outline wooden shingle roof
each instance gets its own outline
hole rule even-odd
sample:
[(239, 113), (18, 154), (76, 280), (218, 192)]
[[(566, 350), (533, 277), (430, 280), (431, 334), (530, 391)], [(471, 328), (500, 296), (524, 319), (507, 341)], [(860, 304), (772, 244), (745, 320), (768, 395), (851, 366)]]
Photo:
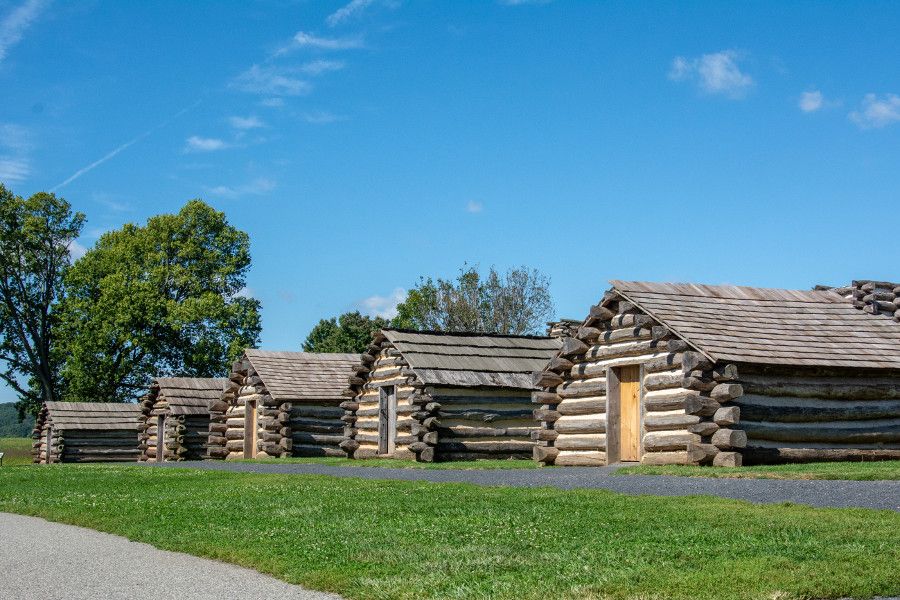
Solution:
[(249, 349), (244, 353), (270, 394), (276, 399), (285, 401), (300, 400), (338, 401), (347, 399), (341, 395), (347, 386), (347, 378), (352, 366), (359, 364), (360, 356), (356, 354), (330, 353), (278, 352)]
[(159, 395), (164, 397), (169, 406), (170, 413), (175, 415), (180, 414), (190, 414), (201, 415), (208, 414), (208, 400), (221, 398), (225, 385), (228, 380), (223, 378), (161, 377), (156, 379), (156, 383), (159, 388)]
[(833, 291), (805, 291), (729, 286), (615, 281), (610, 282), (615, 290), (714, 360), (781, 365), (900, 369), (900, 326), (890, 318), (867, 314), (855, 308), (849, 301)]
[(531, 372), (543, 370), (561, 347), (561, 342), (558, 338), (459, 333), (417, 332), (385, 329), (381, 332), (400, 352), (421, 381), (428, 385), (446, 385), (472, 387), (479, 386), (506, 387), (532, 389)]
[(43, 422), (48, 416), (56, 430), (137, 430), (139, 425), (142, 414), (140, 405), (128, 403), (63, 402), (46, 402), (39, 418)]

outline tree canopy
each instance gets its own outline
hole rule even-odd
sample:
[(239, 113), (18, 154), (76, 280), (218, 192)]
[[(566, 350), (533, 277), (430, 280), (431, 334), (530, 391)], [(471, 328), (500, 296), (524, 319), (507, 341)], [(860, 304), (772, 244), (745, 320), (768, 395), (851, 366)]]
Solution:
[(18, 393), (16, 407), (20, 414), (35, 413), (42, 402), (59, 398), (59, 364), (53, 352), (55, 338), (57, 334), (55, 309), (61, 280), (70, 263), (69, 246), (79, 236), (85, 217), (80, 213), (73, 213), (68, 202), (49, 193), (37, 193), (26, 199), (16, 195), (0, 183), (0, 359), (5, 363), (0, 378)]
[(310, 332), (303, 344), (303, 350), (307, 352), (346, 353), (362, 353), (372, 340), (372, 334), (382, 328), (390, 326), (390, 322), (384, 318), (364, 316), (358, 311), (343, 314), (336, 318), (322, 319)]
[(553, 317), (554, 308), (549, 289), (550, 279), (537, 270), (524, 267), (513, 268), (501, 275), (492, 265), (486, 276), (482, 276), (476, 266), (464, 265), (455, 279), (442, 279), (422, 278), (397, 308), (399, 314), (392, 321), (392, 326), (409, 329), (450, 331), (465, 331), (519, 335), (543, 333), (546, 322)]
[(231, 362), (246, 348), (257, 345), (261, 328), (258, 300), (241, 295), (251, 262), (248, 235), (230, 225), (223, 214), (199, 200), (191, 200), (178, 213), (153, 216), (142, 226), (130, 224), (101, 236), (94, 247), (73, 265), (64, 278), (65, 290), (59, 313), (61, 333), (59, 344), (68, 399), (90, 401), (126, 401), (142, 395), (155, 375), (210, 377), (225, 375)]

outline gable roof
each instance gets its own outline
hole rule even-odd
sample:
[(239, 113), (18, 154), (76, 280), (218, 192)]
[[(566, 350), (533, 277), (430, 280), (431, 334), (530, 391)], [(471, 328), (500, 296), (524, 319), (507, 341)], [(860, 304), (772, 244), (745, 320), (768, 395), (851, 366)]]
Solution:
[(612, 280), (614, 289), (713, 360), (783, 365), (900, 369), (900, 326), (889, 318), (862, 313), (836, 292), (822, 290), (806, 291), (730, 286), (637, 282)]
[(61, 430), (133, 430), (137, 431), (142, 414), (141, 406), (137, 404), (125, 403), (67, 402), (58, 401), (54, 402), (45, 402), (38, 421), (43, 424), (48, 416), (51, 420), (53, 428)]
[(543, 370), (561, 347), (561, 341), (556, 338), (532, 336), (513, 336), (473, 333), (419, 332), (386, 329), (381, 332), (401, 353), (419, 379), (427, 385), (486, 386), (532, 389), (531, 372)]
[(330, 353), (278, 352), (248, 349), (245, 355), (273, 398), (286, 401), (299, 400), (341, 401), (346, 399), (341, 393), (346, 389), (348, 375), (352, 367), (360, 363), (360, 356), (356, 354)]
[(222, 378), (160, 377), (155, 380), (160, 394), (164, 397), (169, 406), (170, 413), (174, 415), (183, 414), (209, 415), (208, 400), (221, 398), (227, 379)]

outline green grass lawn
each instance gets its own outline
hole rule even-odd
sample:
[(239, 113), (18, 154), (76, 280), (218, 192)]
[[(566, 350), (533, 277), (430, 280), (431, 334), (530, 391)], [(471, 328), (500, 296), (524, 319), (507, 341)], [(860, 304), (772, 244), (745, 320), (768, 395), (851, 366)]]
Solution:
[(265, 463), (275, 463), (312, 464), (342, 467), (370, 467), (439, 470), (443, 469), (484, 470), (509, 469), (531, 469), (538, 468), (539, 464), (532, 460), (483, 460), (424, 463), (413, 460), (405, 460), (385, 458), (374, 458), (361, 460), (335, 457), (298, 457), (283, 459), (279, 458), (269, 459), (243, 460), (238, 462)]
[(3, 463), (4, 467), (9, 466), (28, 464), (32, 464), (32, 457), (31, 453), (33, 440), (30, 438), (22, 438), (0, 437), (0, 452), (4, 452)]
[(793, 505), (758, 505), (716, 498), (628, 496), (597, 490), (528, 489), (288, 475), (269, 475), (178, 469), (150, 469), (134, 466), (57, 465), (16, 467), (0, 470), (0, 510), (38, 516), (118, 534), (160, 547), (242, 564), (291, 582), (360, 599), (483, 598), (547, 599), (556, 598), (729, 599), (860, 598), (900, 594), (899, 513), (858, 509), (817, 509)]
[(854, 480), (900, 480), (900, 461), (872, 461), (868, 462), (831, 462), (761, 466), (747, 466), (734, 468), (722, 467), (704, 467), (671, 465), (667, 466), (638, 466), (622, 468), (614, 473), (618, 475), (667, 475), (697, 477), (730, 478), (803, 479)]

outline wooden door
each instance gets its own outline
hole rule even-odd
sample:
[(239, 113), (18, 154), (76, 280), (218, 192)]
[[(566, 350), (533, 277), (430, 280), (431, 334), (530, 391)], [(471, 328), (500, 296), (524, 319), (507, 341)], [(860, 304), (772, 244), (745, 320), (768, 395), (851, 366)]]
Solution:
[(395, 451), (396, 445), (396, 421), (397, 417), (396, 408), (396, 394), (394, 386), (384, 386), (379, 389), (379, 446), (378, 450), (379, 454), (391, 454)]
[(52, 438), (52, 427), (48, 426), (46, 433), (46, 449), (45, 464), (51, 464), (52, 462), (51, 448)]
[(257, 401), (250, 401), (245, 403), (245, 417), (244, 440), (244, 458), (249, 459), (256, 458), (257, 454)]
[(160, 414), (157, 418), (157, 431), (156, 454), (156, 458), (157, 462), (162, 462), (164, 459), (165, 435), (165, 416)]
[(619, 454), (619, 461), (640, 461), (640, 455), (640, 366), (634, 365), (619, 368), (619, 439), (620, 443)]

